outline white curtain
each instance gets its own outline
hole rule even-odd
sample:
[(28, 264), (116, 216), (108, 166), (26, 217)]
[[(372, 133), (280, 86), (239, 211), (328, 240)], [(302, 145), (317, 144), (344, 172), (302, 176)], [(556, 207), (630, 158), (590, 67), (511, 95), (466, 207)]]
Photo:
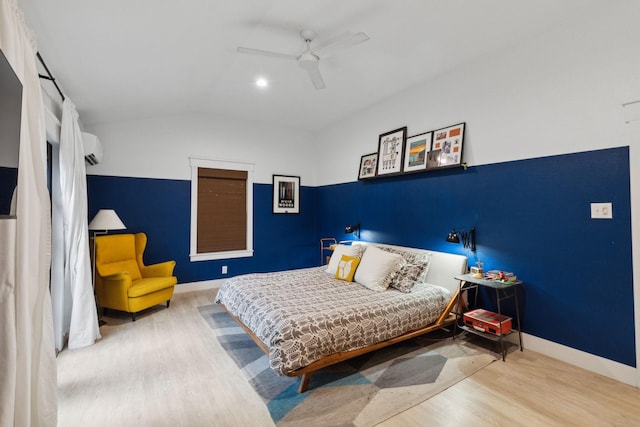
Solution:
[(14, 280), (0, 283), (0, 374), (0, 426), (55, 426), (57, 419), (56, 368), (51, 303), (49, 291), (49, 275), (51, 255), (51, 225), (49, 196), (46, 185), (46, 144), (44, 111), (36, 61), (36, 50), (33, 43), (33, 37), (15, 0), (0, 0), (0, 48), (23, 85), (15, 230)]
[(57, 250), (53, 253), (51, 286), (56, 347), (62, 351), (65, 336), (68, 332), (68, 348), (73, 349), (92, 345), (100, 336), (99, 327), (92, 283), (88, 235), (88, 219), (86, 174), (81, 132), (78, 123), (78, 115), (75, 105), (67, 98), (63, 103), (61, 130), (59, 146), (54, 146), (52, 183), (53, 213), (53, 247)]

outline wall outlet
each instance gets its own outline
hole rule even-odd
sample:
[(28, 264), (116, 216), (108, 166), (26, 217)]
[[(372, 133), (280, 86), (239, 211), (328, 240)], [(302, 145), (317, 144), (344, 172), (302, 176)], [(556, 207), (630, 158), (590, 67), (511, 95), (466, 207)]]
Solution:
[(228, 273), (228, 269), (226, 265), (223, 265), (221, 269), (221, 273), (223, 274), (227, 274)]
[(606, 203), (591, 203), (591, 219), (612, 219), (612, 202)]

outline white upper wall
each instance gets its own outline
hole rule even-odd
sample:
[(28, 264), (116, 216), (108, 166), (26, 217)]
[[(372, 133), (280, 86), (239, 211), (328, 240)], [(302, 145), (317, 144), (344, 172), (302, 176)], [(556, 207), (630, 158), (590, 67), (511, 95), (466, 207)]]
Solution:
[(104, 163), (86, 169), (89, 174), (181, 179), (190, 179), (188, 156), (256, 162), (256, 182), (270, 183), (272, 174), (301, 175), (303, 185), (325, 185), (356, 180), (360, 156), (377, 151), (378, 134), (407, 125), (409, 136), (462, 122), (467, 123), (463, 158), (470, 166), (626, 145), (631, 145), (622, 104), (640, 99), (640, 59), (636, 45), (640, 37), (640, 28), (633, 20), (640, 15), (640, 2), (629, 0), (603, 2), (600, 13), (582, 17), (578, 10), (574, 21), (520, 44), (460, 67), (351, 116), (315, 134), (302, 131), (209, 115), (197, 114), (97, 125), (86, 130), (99, 136), (104, 146)]
[(377, 152), (378, 134), (408, 125), (408, 136), (463, 122), (467, 123), (463, 160), (470, 165), (477, 165), (626, 145), (632, 145), (624, 136), (626, 128), (622, 104), (640, 99), (640, 56), (637, 45), (640, 38), (640, 26), (635, 22), (640, 14), (640, 2), (619, 0), (605, 3), (599, 16), (576, 16), (576, 20), (532, 40), (459, 68), (407, 91), (398, 94), (315, 135), (316, 157), (324, 168), (318, 168), (318, 184), (323, 185), (356, 180), (361, 155)]
[(200, 114), (183, 115), (100, 125), (89, 127), (87, 131), (98, 136), (104, 147), (104, 156), (101, 164), (87, 167), (87, 174), (188, 180), (192, 177), (188, 157), (255, 163), (255, 183), (271, 183), (273, 174), (301, 176), (301, 185), (316, 186), (314, 159), (309, 155), (311, 136), (308, 132), (241, 121), (224, 117)]

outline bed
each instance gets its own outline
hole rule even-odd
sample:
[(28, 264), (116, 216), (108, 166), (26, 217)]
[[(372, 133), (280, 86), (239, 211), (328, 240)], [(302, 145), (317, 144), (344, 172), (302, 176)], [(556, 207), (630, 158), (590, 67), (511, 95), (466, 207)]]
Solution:
[[(467, 257), (460, 255), (384, 244), (361, 243), (345, 250), (352, 254), (359, 252), (354, 258), (363, 261), (355, 270), (356, 281), (351, 282), (337, 279), (326, 270), (335, 264), (341, 249), (335, 251), (330, 265), (281, 272), (248, 274), (231, 278), (223, 284), (215, 298), (268, 356), (271, 368), (280, 375), (301, 376), (298, 392), (306, 391), (312, 373), (322, 368), (452, 324), (455, 320), (452, 310), (456, 303), (459, 283), (453, 276), (466, 271)], [(372, 287), (365, 276), (372, 266), (379, 269), (384, 262), (373, 258), (374, 254), (395, 260), (393, 270), (384, 280), (400, 286), (385, 289)], [(415, 265), (425, 265), (425, 270), (416, 271)], [(409, 290), (402, 286), (411, 281)]]

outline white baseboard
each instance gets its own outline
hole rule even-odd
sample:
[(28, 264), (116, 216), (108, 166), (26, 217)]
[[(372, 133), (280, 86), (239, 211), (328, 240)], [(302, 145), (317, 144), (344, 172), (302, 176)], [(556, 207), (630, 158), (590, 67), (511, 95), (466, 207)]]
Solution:
[[(638, 373), (636, 368), (575, 349), (527, 334), (522, 333), (524, 350), (531, 350), (562, 361), (630, 385), (636, 387), (640, 387), (638, 383)], [(513, 333), (512, 337), (518, 335)]]
[(212, 289), (217, 289), (228, 279), (215, 279), (217, 280), (212, 280), (179, 284), (174, 288), (174, 293), (180, 293), (196, 291)]

